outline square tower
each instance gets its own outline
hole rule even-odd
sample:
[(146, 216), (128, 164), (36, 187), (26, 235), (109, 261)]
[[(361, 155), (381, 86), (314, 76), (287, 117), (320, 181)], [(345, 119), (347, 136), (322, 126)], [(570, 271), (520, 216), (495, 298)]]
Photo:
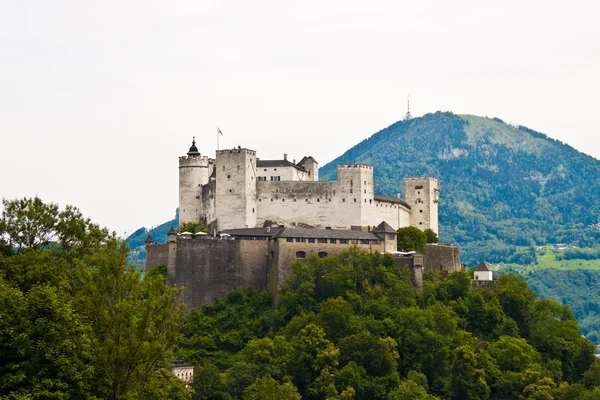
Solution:
[(215, 202), (215, 214), (218, 230), (241, 228), (252, 228), (256, 226), (257, 217), (256, 174), (256, 151), (240, 148), (228, 150), (217, 150), (215, 162), (216, 179)]
[(438, 184), (438, 179), (431, 177), (420, 177), (418, 178), (405, 178), (405, 199), (411, 208), (410, 225), (417, 227), (422, 230), (431, 229), (437, 234), (438, 232), (438, 201), (439, 197)]

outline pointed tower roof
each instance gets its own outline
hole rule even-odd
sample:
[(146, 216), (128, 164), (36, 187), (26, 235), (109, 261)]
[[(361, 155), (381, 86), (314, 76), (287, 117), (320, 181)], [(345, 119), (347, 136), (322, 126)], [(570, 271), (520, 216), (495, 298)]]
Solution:
[(167, 235), (175, 235), (177, 234), (173, 227), (171, 226), (170, 230), (168, 231)]
[(481, 261), (479, 265), (473, 270), (475, 271), (491, 271), (488, 264), (484, 261)]
[(146, 246), (147, 245), (150, 244), (154, 244), (155, 242), (151, 235), (149, 233), (145, 241)]
[(387, 222), (383, 221), (373, 230), (373, 233), (386, 233), (397, 234), (397, 231), (392, 228)]
[(199, 156), (200, 154), (197, 147), (196, 148), (195, 135), (193, 138), (192, 144), (187, 154), (189, 156)]

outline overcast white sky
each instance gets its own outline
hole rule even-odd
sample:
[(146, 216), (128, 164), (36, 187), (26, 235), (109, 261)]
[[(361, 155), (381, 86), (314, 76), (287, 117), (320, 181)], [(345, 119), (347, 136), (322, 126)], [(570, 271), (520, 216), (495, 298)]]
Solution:
[(439, 110), (497, 117), (541, 131), (599, 159), (600, 155), (598, 96), (600, 89), (600, 1), (497, 1), (334, 1), (120, 0), (86, 1), (0, 0), (0, 197), (9, 198), (38, 195), (45, 201), (75, 205), (98, 223), (125, 235), (142, 226), (154, 226), (173, 217), (177, 203), (177, 157), (184, 154), (195, 134), (200, 152), (214, 157), (217, 125), (223, 132), (221, 148), (240, 145), (257, 150), (260, 159), (279, 158), (285, 152), (297, 159), (311, 154), (323, 165), (361, 140), (400, 119), (406, 111), (406, 95), (410, 94), (413, 116)]

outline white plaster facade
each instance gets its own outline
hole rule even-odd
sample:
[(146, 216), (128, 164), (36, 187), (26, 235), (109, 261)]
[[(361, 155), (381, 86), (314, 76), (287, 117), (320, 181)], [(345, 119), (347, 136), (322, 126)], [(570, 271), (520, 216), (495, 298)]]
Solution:
[(266, 224), (305, 227), (341, 229), (365, 229), (385, 221), (395, 229), (412, 225), (424, 230), (428, 228), (438, 232), (438, 193), (437, 178), (405, 178), (406, 201), (392, 197), (374, 195), (373, 166), (364, 164), (337, 165), (337, 181), (327, 182), (318, 181), (318, 163), (311, 157), (304, 157), (298, 164), (288, 161), (286, 156), (281, 160), (258, 160), (254, 150), (237, 148), (217, 151), (215, 160), (199, 156), (190, 150), (187, 157), (180, 157), (180, 223), (204, 221), (214, 230), (260, 227)]
[(493, 279), (493, 273), (490, 269), (490, 271), (474, 271), (474, 279), (477, 280), (488, 281), (492, 281)]

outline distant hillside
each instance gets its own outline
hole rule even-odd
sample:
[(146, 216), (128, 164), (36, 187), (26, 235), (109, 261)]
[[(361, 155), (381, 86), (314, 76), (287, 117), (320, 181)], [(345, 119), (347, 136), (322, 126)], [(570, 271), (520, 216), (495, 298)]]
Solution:
[(144, 227), (138, 229), (126, 239), (128, 245), (131, 250), (137, 252), (136, 257), (140, 262), (140, 266), (144, 261), (146, 257), (145, 247), (144, 249), (143, 245), (149, 233), (157, 243), (166, 243), (167, 239), (167, 233), (172, 226), (176, 230), (178, 226), (178, 210), (176, 210), (176, 214), (174, 219), (164, 223), (150, 230)]
[(598, 222), (600, 211), (600, 161), (582, 153), (563, 143), (526, 127), (509, 125), (499, 119), (438, 112), (391, 125), (353, 147), (342, 155), (320, 169), (320, 180), (332, 180), (336, 178), (336, 165), (342, 163), (368, 163), (374, 165), (376, 193), (386, 195), (403, 194), (403, 177), (432, 175), (440, 180), (440, 241), (460, 244), (463, 261), (473, 264), (479, 260), (514, 262), (526, 264), (535, 260), (533, 244), (564, 242), (587, 246), (600, 242), (600, 231), (589, 226)]

